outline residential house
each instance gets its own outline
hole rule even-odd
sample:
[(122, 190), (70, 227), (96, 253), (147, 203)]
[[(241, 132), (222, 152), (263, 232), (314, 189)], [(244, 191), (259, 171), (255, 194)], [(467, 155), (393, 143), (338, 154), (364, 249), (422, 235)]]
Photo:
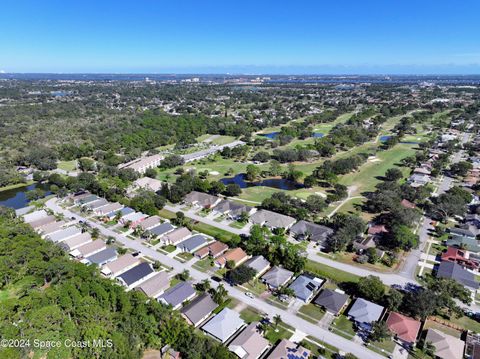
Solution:
[(414, 174), (410, 176), (407, 181), (412, 187), (418, 187), (426, 185), (429, 183), (430, 183), (430, 178), (428, 175)]
[(83, 262), (87, 264), (95, 264), (99, 266), (101, 266), (105, 264), (113, 261), (117, 259), (118, 257), (116, 249), (112, 247), (103, 250), (85, 258)]
[(134, 228), (142, 222), (147, 216), (147, 215), (138, 212), (134, 212), (122, 217), (119, 222), (125, 225), (130, 222), (129, 226), (130, 228)]
[(431, 174), (431, 171), (426, 168), (422, 167), (418, 167), (413, 170), (413, 173), (421, 175), (427, 175), (427, 176)]
[(180, 227), (163, 236), (162, 241), (166, 244), (176, 245), (192, 235), (192, 233), (185, 227)]
[(449, 229), (449, 233), (453, 236), (461, 236), (469, 238), (476, 239), (476, 235), (471, 229), (467, 228), (464, 228), (454, 227)]
[(160, 154), (156, 154), (150, 156), (139, 158), (129, 162), (117, 166), (121, 169), (127, 168), (132, 169), (139, 173), (144, 174), (146, 170), (151, 168), (155, 168), (159, 166), (164, 157), (164, 156)]
[(228, 308), (225, 308), (201, 327), (203, 331), (224, 343), (226, 342), (245, 325), (245, 322), (241, 319), (239, 314), (235, 311)]
[(147, 296), (155, 299), (163, 293), (169, 286), (170, 282), (169, 277), (167, 272), (163, 271), (157, 273), (145, 281), (138, 285), (135, 289), (141, 291)]
[(298, 346), (294, 343), (287, 339), (282, 339), (277, 345), (272, 352), (268, 355), (266, 359), (308, 359), (312, 353), (307, 349), (299, 345)]
[(153, 276), (155, 272), (150, 263), (142, 262), (136, 266), (124, 272), (115, 278), (128, 289), (131, 289), (145, 281)]
[(245, 265), (255, 270), (256, 272), (255, 278), (257, 278), (264, 274), (270, 267), (270, 262), (267, 260), (261, 255), (258, 255), (251, 258), (246, 262), (245, 261)]
[(209, 293), (204, 293), (199, 296), (191, 301), (191, 302), (181, 309), (181, 315), (186, 319), (188, 323), (196, 327), (205, 321), (218, 306), (218, 304), (214, 302)]
[(77, 235), (82, 233), (82, 231), (80, 228), (72, 226), (62, 230), (53, 233), (47, 236), (46, 237), (46, 238), (54, 243), (58, 243), (66, 240)]
[(106, 217), (108, 220), (112, 220), (117, 217), (117, 214), (119, 214), (119, 219), (121, 219), (130, 214), (135, 212), (132, 208), (128, 207), (124, 207), (119, 210), (115, 211), (113, 211), (107, 214)]
[(478, 214), (467, 214), (465, 217), (465, 221), (470, 225), (474, 226), (479, 229), (480, 229), (480, 215)]
[(406, 199), (402, 199), (401, 203), (400, 201), (401, 206), (407, 209), (415, 209), (416, 207), (416, 205), (415, 204), (411, 202)]
[(101, 240), (97, 240), (90, 242), (78, 247), (70, 252), (70, 255), (75, 258), (84, 258), (90, 256), (103, 250), (106, 249), (106, 243)]
[(181, 282), (169, 289), (162, 295), (158, 299), (158, 301), (166, 305), (171, 305), (174, 310), (179, 309), (184, 302), (190, 300), (194, 298), (196, 294), (195, 290), (190, 282)]
[(203, 235), (199, 234), (197, 234), (185, 240), (178, 244), (177, 243), (177, 248), (178, 248), (183, 252), (193, 253), (194, 252), (207, 244), (210, 239), (209, 239)]
[(324, 308), (328, 312), (334, 315), (338, 315), (345, 307), (347, 303), (349, 296), (336, 290), (324, 289), (314, 301), (314, 304), (318, 305)]
[(271, 289), (276, 289), (286, 284), (292, 277), (294, 273), (293, 272), (277, 266), (274, 266), (266, 273), (261, 277), (262, 281)]
[(469, 251), (461, 249), (454, 247), (447, 247), (447, 251), (441, 254), (441, 261), (448, 261), (456, 263), (467, 269), (471, 270), (478, 271), (480, 264), (480, 258), (471, 256)]
[(160, 190), (162, 187), (162, 182), (156, 179), (148, 177), (143, 177), (134, 181), (128, 191), (129, 192), (131, 192), (140, 189), (156, 192)]
[(56, 220), (55, 216), (48, 215), (50, 216), (43, 217), (33, 221), (29, 222), (29, 225), (34, 229), (41, 228), (41, 227), (51, 223), (54, 223)]
[(255, 208), (246, 205), (231, 201), (227, 200), (222, 200), (214, 207), (213, 211), (217, 213), (225, 216), (230, 219), (235, 220), (239, 219), (243, 213), (245, 213), (250, 216), (253, 212)]
[(384, 310), (385, 309), (381, 306), (366, 300), (362, 298), (357, 298), (347, 314), (357, 325), (359, 327), (365, 330), (371, 330), (373, 322), (380, 320)]
[(328, 227), (303, 220), (300, 220), (291, 227), (290, 232), (296, 239), (303, 240), (311, 240), (316, 242), (323, 247), (328, 238), (334, 233), (333, 229)]
[(261, 335), (257, 329), (259, 322), (252, 322), (238, 335), (229, 343), (228, 349), (242, 359), (256, 359), (262, 356), (270, 346), (268, 341)]
[(38, 210), (24, 215), (23, 218), (23, 219), (25, 223), (29, 223), (33, 222), (37, 220), (48, 216), (48, 213), (44, 210)]
[(228, 251), (224, 254), (219, 257), (215, 260), (215, 265), (216, 265), (221, 268), (222, 268), (226, 265), (228, 261), (233, 261), (235, 265), (235, 267), (246, 261), (249, 257), (240, 247), (238, 247)]
[(194, 191), (193, 191), (186, 195), (184, 202), (188, 205), (199, 207), (207, 209), (215, 207), (221, 200), (220, 198), (215, 196), (200, 192)]
[(477, 240), (473, 238), (469, 237), (459, 236), (452, 236), (452, 238), (446, 240), (446, 245), (455, 247), (462, 248), (469, 251), (469, 252), (478, 253), (480, 252), (480, 246)]
[(59, 242), (59, 246), (65, 250), (65, 251), (70, 252), (73, 250), (78, 248), (88, 243), (92, 242), (92, 238), (90, 234), (91, 233), (85, 232), (79, 234), (64, 241), (60, 243)]
[(97, 208), (96, 207), (93, 211), (96, 215), (101, 216), (107, 215), (107, 214), (111, 212), (115, 212), (121, 210), (123, 207), (123, 205), (117, 202), (113, 203), (110, 203), (104, 206)]
[(257, 225), (265, 226), (271, 229), (280, 228), (288, 229), (293, 226), (296, 221), (296, 219), (292, 217), (284, 215), (274, 212), (266, 210), (259, 210), (250, 217), (250, 221), (254, 224), (259, 224)]
[(216, 258), (221, 255), (226, 251), (227, 251), (229, 247), (225, 244), (219, 241), (215, 241), (200, 249), (195, 252), (195, 256), (201, 259), (206, 258), (204, 257), (211, 256), (212, 258)]
[(421, 327), (421, 322), (414, 319), (395, 312), (390, 312), (386, 322), (388, 329), (400, 340), (407, 345), (412, 346), (415, 344), (418, 335)]
[(175, 230), (175, 227), (168, 222), (164, 222), (164, 223), (152, 228), (147, 231), (150, 236), (155, 237), (160, 237), (166, 234)]
[(462, 359), (464, 352), (465, 342), (451, 335), (447, 334), (435, 329), (429, 328), (427, 334), (425, 338), (425, 342), (430, 342), (435, 348), (435, 357), (442, 359)]
[(136, 266), (141, 263), (140, 258), (136, 257), (129, 253), (128, 253), (115, 260), (103, 266), (101, 270), (102, 274), (108, 276), (115, 277)]
[(76, 202), (77, 205), (84, 206), (92, 202), (96, 201), (100, 199), (101, 198), (96, 195), (90, 194), (88, 196), (84, 197), (77, 201)]
[(140, 228), (145, 231), (149, 230), (162, 224), (162, 221), (160, 217), (156, 215), (152, 216), (151, 216), (143, 220), (139, 225)]
[(94, 212), (98, 209), (106, 206), (110, 204), (109, 203), (106, 199), (102, 198), (99, 198), (98, 200), (91, 202), (85, 205), (85, 207), (93, 211)]
[(64, 221), (56, 221), (43, 226), (39, 228), (37, 228), (37, 232), (39, 232), (42, 236), (46, 236), (50, 234), (52, 234), (63, 229), (63, 226), (67, 223)]
[(479, 283), (475, 279), (475, 275), (456, 263), (447, 261), (445, 261), (440, 263), (436, 272), (436, 278), (443, 278), (452, 279), (460, 283), (465, 286), (469, 289), (473, 291), (477, 290), (479, 287)]
[(28, 206), (16, 209), (15, 210), (15, 215), (18, 217), (24, 216), (25, 215), (31, 211), (35, 208), (33, 205), (30, 205)]
[(313, 278), (304, 274), (300, 274), (288, 287), (293, 290), (297, 298), (305, 302), (305, 303), (309, 303), (313, 297), (317, 292), (325, 281), (314, 276)]

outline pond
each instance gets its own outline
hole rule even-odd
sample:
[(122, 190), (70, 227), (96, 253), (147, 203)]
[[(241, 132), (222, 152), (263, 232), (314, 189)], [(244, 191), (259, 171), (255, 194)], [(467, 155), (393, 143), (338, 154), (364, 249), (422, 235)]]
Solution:
[(27, 192), (36, 188), (39, 188), (46, 191), (46, 195), (52, 194), (48, 190), (48, 186), (43, 184), (33, 184), (31, 185), (17, 188), (0, 192), (0, 206), (4, 206), (9, 207), (14, 209), (18, 209), (27, 206), (29, 202), (26, 196), (26, 192)]
[(226, 185), (233, 183), (238, 184), (242, 188), (261, 186), (270, 187), (278, 189), (287, 190), (293, 190), (303, 188), (302, 184), (285, 179), (279, 178), (275, 178), (265, 179), (258, 181), (253, 182), (249, 182), (245, 180), (245, 174), (237, 174), (237, 175), (233, 177), (229, 177), (220, 179), (220, 181)]
[(270, 139), (274, 139), (278, 136), (280, 132), (276, 131), (278, 132), (264, 133), (266, 134), (259, 134), (259, 135)]
[(379, 140), (382, 142), (385, 142), (389, 140), (392, 136), (390, 135), (382, 135), (384, 136), (380, 136)]
[(318, 132), (313, 132), (312, 135), (313, 138), (320, 138), (324, 137), (324, 133)]

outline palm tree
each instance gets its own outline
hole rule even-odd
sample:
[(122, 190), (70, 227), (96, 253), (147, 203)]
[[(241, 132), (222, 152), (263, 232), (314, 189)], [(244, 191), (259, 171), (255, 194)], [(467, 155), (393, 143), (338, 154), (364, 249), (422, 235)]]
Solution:
[(276, 332), (278, 331), (278, 325), (282, 323), (282, 319), (281, 319), (280, 315), (276, 314), (273, 318), (274, 327)]
[(228, 293), (223, 284), (220, 284), (217, 288), (217, 289), (213, 291), (212, 299), (219, 305), (223, 304), (228, 294)]
[(100, 234), (100, 230), (97, 228), (93, 228), (91, 232), (91, 235), (93, 239), (97, 239), (98, 238)]

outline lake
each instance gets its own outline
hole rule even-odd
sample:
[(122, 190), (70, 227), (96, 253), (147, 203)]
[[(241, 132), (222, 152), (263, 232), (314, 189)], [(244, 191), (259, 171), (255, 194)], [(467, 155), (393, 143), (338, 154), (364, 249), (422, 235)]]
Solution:
[(390, 135), (382, 135), (384, 136), (380, 136), (379, 140), (382, 142), (385, 142), (389, 140), (392, 136)]
[(263, 134), (259, 134), (259, 135), (270, 139), (274, 139), (278, 136), (280, 132), (276, 131), (278, 132), (274, 132)]
[(220, 179), (220, 181), (226, 185), (234, 183), (237, 184), (242, 188), (261, 186), (270, 187), (285, 190), (293, 190), (303, 188), (303, 185), (289, 180), (280, 178), (276, 178), (264, 179), (259, 181), (251, 182), (245, 180), (245, 174), (241, 173), (233, 177), (229, 177)]
[(315, 138), (320, 138), (324, 137), (324, 133), (318, 132), (314, 132), (313, 134), (312, 132), (312, 137)]
[(38, 188), (43, 189), (47, 195), (52, 193), (48, 191), (48, 186), (44, 184), (30, 184), (32, 185), (17, 188), (0, 192), (0, 205), (3, 206), (9, 207), (14, 209), (18, 209), (27, 206), (29, 202), (26, 197), (26, 192)]

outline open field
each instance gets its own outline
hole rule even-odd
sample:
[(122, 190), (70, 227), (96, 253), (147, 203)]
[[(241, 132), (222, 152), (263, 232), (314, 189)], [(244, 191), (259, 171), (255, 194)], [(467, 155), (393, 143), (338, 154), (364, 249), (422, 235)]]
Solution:
[(75, 170), (77, 165), (77, 161), (75, 160), (71, 160), (73, 161), (60, 161), (57, 163), (57, 167), (60, 169), (67, 171), (73, 171)]

